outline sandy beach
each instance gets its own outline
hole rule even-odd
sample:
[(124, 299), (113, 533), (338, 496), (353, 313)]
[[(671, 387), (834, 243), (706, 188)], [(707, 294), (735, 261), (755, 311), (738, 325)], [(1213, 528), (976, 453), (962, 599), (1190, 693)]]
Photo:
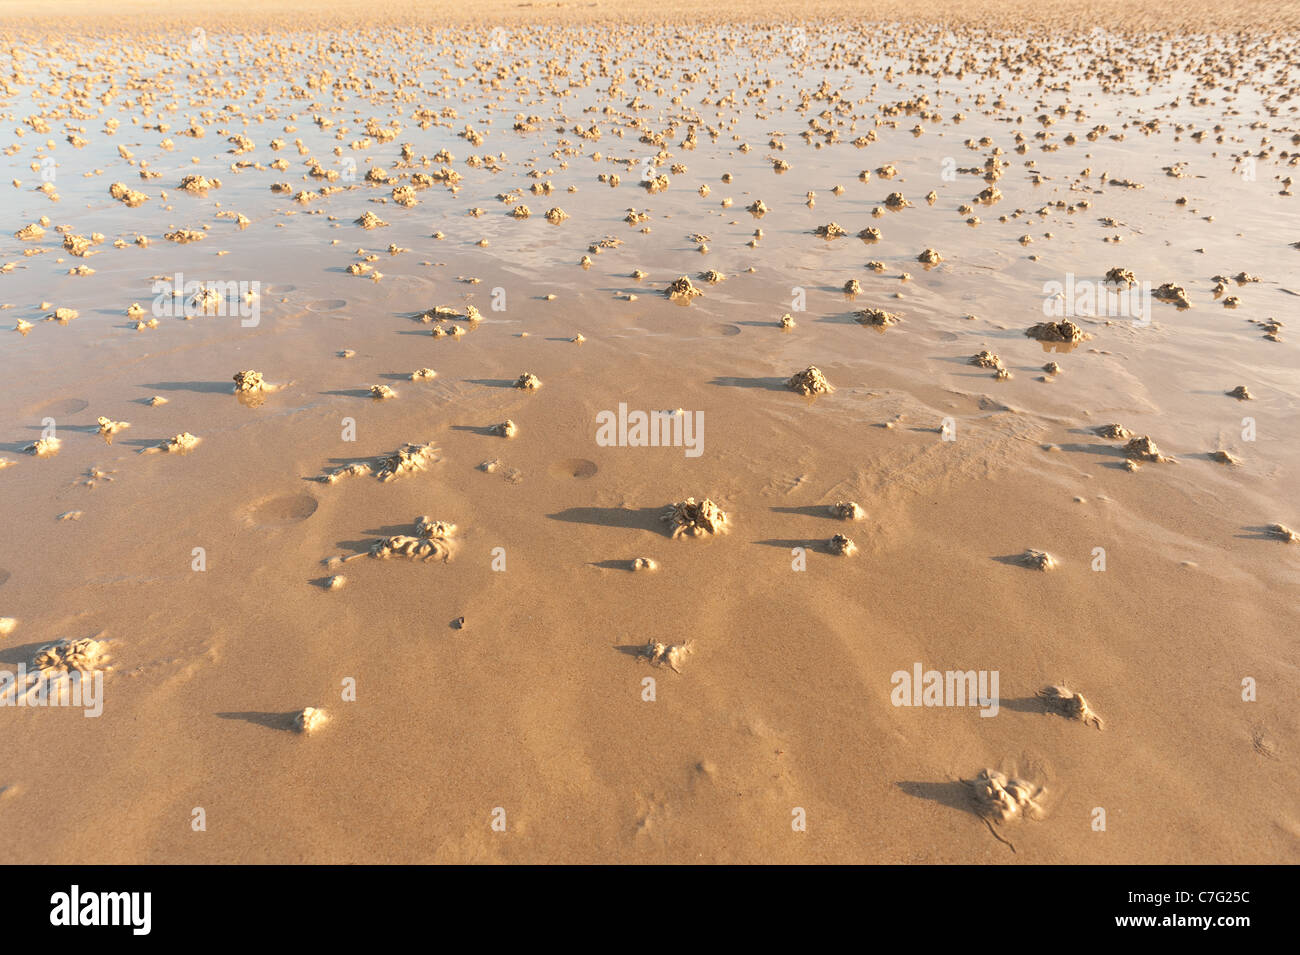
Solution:
[(1300, 221), (1292, 180), (1300, 170), (1300, 4), (950, 4), (628, 4), (306, 5), (95, 4), (3, 2), (0, 281), (0, 863), (1294, 863), (1300, 861), (1300, 672), (1296, 665), (1300, 555)]

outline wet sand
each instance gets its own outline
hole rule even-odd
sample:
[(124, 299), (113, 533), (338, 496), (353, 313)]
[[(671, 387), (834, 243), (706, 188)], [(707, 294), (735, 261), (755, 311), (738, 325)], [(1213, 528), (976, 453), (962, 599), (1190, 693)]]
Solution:
[[(98, 638), (110, 650), (102, 711), (0, 707), (0, 831), (43, 836), (5, 839), (1, 862), (1297, 862), (1300, 850), (1295, 596), (1300, 550), (1269, 525), (1298, 526), (1300, 381), (1292, 326), (1300, 239), (1287, 177), (1296, 173), (1294, 9), (1172, 7), (1090, 21), (1069, 6), (938, 7), (903, 27), (833, 19), (837, 6), (723, 7), (706, 19), (669, 7), (487, 5), (449, 24), (437, 10), (391, 7), (377, 19), (339, 3), (318, 27), (289, 2), (210, 23), (135, 2), (123, 17), (67, 7), (62, 29), (4, 3), (0, 31), (17, 51), (4, 97), (7, 200), (0, 277), (0, 525), (0, 669), (14, 670), (60, 639)], [(1190, 308), (1149, 300), (1150, 320), (1071, 314), (1085, 341), (1035, 341), (1051, 281), (1095, 283), (1120, 266), (1142, 283), (1181, 285)], [(1000, 708), (894, 705), (892, 674), (923, 669), (999, 672)], [(597, 418), (622, 406), (703, 420), (701, 450), (601, 444)], [(235, 287), (228, 314), (159, 306), (156, 277)], [(691, 497), (726, 512), (718, 532), (674, 534), (664, 510)], [(1159, 445), (1158, 462), (1095, 430), (1112, 422)], [(1041, 692), (1056, 685), (1085, 697), (1096, 726)], [(833, 390), (804, 396), (786, 383), (813, 366)], [(433, 448), (386, 481), (385, 460), (409, 445)], [(402, 537), (420, 544), (372, 558), (376, 542)], [(664, 293), (683, 275), (701, 293), (688, 301)], [(864, 328), (863, 309), (892, 312), (898, 323)], [(109, 194), (116, 181), (148, 197), (134, 206)], [(253, 370), (271, 387), (237, 391), (235, 377)], [(866, 513), (843, 521), (828, 508), (851, 500)], [(57, 451), (26, 453), (53, 426)]]

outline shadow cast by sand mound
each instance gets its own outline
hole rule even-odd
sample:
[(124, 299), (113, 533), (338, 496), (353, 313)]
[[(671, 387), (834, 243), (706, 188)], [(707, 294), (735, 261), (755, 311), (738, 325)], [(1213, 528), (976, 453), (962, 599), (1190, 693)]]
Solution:
[(26, 664), (30, 669), (33, 659), (38, 651), (56, 642), (53, 638), (37, 642), (0, 648), (0, 665), (16, 666), (20, 663)]
[(1086, 453), (1106, 457), (1116, 458), (1122, 460), (1127, 458), (1122, 446), (1099, 444), (1085, 444), (1071, 443), (1058, 445), (1061, 451), (1076, 453)]
[(751, 541), (755, 544), (783, 549), (788, 551), (801, 547), (804, 551), (825, 554), (830, 554), (834, 553), (827, 538), (818, 538), (816, 539), (768, 539)]
[(222, 719), (243, 721), (270, 729), (293, 733), (295, 729), (294, 721), (298, 711), (280, 713), (270, 712), (245, 711), (241, 712), (220, 712), (214, 715)]
[(630, 573), (639, 573), (635, 562), (640, 558), (627, 558), (623, 559), (612, 559), (600, 561), (592, 561), (588, 562), (588, 566), (604, 570), (615, 570)]
[(499, 388), (514, 388), (517, 379), (481, 379), (472, 378), (465, 379), (466, 383)]
[(1044, 715), (1054, 713), (1045, 700), (1037, 696), (1022, 698), (1000, 698), (999, 707), (1008, 711)]
[(639, 508), (599, 507), (576, 507), (546, 515), (550, 519), (563, 522), (608, 527), (651, 531), (660, 534), (668, 535), (667, 525), (660, 519), (665, 507)]
[(1026, 551), (1022, 551), (1015, 554), (991, 556), (990, 560), (1006, 565), (1013, 566), (1038, 573), (1043, 573), (1042, 569), (1034, 566), (1027, 562)]
[(409, 523), (390, 525), (360, 531), (366, 535), (363, 539), (336, 541), (335, 547), (352, 552), (368, 552), (370, 548), (378, 539), (411, 534), (411, 527)]
[(184, 391), (200, 393), (234, 394), (234, 384), (228, 380), (223, 381), (175, 381), (148, 383), (139, 386), (145, 389), (156, 392), (165, 391)]
[(319, 392), (318, 394), (326, 396), (336, 396), (356, 398), (368, 398), (373, 399), (373, 394), (371, 390), (367, 388), (365, 389), (339, 389)]
[(788, 391), (786, 383), (788, 379), (779, 377), (767, 377), (747, 378), (731, 376), (719, 376), (710, 380), (709, 384), (717, 386), (776, 391)]
[(1277, 543), (1280, 539), (1275, 531), (1269, 525), (1253, 525), (1243, 527), (1242, 530), (1248, 532), (1234, 535), (1235, 539), (1252, 540), (1262, 540)]
[(895, 784), (905, 793), (916, 798), (932, 801), (979, 819), (977, 808), (972, 798), (970, 788), (960, 781), (955, 780), (947, 782), (909, 781), (899, 781)]
[(843, 522), (830, 513), (830, 505), (823, 504), (821, 505), (795, 506), (774, 506), (770, 509), (775, 513), (792, 514), (831, 520), (841, 523)]

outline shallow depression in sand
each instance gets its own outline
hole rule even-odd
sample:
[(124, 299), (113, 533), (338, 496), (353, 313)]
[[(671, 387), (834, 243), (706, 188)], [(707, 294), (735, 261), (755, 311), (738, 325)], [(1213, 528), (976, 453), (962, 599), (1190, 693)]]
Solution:
[(305, 306), (309, 311), (316, 312), (327, 312), (336, 311), (345, 308), (348, 304), (345, 299), (322, 299), (310, 302)]
[(88, 401), (75, 398), (54, 400), (42, 406), (37, 410), (50, 415), (73, 415), (85, 410), (89, 405)]
[(317, 510), (319, 502), (309, 494), (302, 493), (275, 496), (252, 506), (247, 515), (251, 523), (258, 527), (277, 527), (295, 524), (310, 518)]
[(549, 472), (556, 477), (578, 479), (589, 479), (597, 473), (598, 468), (595, 463), (586, 459), (574, 458), (554, 462), (548, 467)]

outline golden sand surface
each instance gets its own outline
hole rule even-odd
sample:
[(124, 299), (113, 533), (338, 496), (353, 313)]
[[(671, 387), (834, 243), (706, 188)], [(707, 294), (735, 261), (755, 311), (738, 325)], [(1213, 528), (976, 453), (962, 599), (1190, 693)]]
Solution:
[[(534, 862), (1247, 863), (1300, 861), (1300, 676), (1296, 669), (1300, 382), (1293, 317), (1300, 290), (1298, 5), (1178, 3), (507, 3), (41, 4), (0, 0), (0, 190), (0, 822), (2, 862)], [(19, 667), (53, 687), (100, 674), (103, 708), (14, 705)], [(946, 672), (966, 674), (988, 703), (944, 693)]]

